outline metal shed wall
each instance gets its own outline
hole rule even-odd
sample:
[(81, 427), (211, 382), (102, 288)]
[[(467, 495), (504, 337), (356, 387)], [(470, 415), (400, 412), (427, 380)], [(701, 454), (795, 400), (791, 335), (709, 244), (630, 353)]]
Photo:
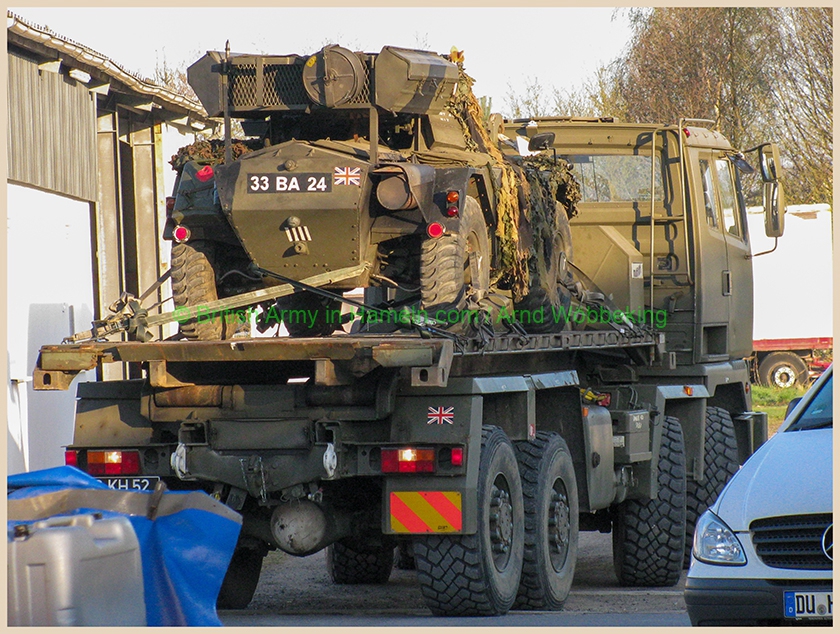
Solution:
[(64, 74), (39, 69), (38, 61), (17, 50), (9, 49), (7, 58), (9, 66), (8, 103), (8, 141), (7, 146), (8, 180), (92, 202), (97, 200), (96, 130), (95, 97), (85, 85)]

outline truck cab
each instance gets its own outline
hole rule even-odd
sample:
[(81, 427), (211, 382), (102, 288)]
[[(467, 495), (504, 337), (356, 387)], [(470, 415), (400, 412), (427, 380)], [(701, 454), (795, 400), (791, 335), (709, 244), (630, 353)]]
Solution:
[[(667, 333), (667, 348), (677, 366), (726, 362), (750, 356), (752, 348), (752, 264), (742, 177), (754, 170), (721, 133), (703, 126), (700, 120), (682, 120), (677, 125), (629, 124), (606, 119), (540, 118), (505, 122), (507, 136), (530, 138), (540, 133), (553, 132), (556, 155), (570, 162), (581, 193), (578, 215), (571, 220), (572, 242), (575, 246), (574, 268), (586, 275), (617, 307), (630, 317)], [(767, 171), (776, 147), (769, 144), (758, 148), (762, 179), (776, 192), (782, 192), (777, 176)], [(783, 219), (777, 210), (774, 221), (772, 201), (775, 194), (768, 192), (767, 235), (781, 236)]]

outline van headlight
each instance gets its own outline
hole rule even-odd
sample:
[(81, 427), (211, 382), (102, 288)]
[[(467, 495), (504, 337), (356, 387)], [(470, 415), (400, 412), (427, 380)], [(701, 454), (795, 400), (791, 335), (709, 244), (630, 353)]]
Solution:
[(696, 559), (705, 563), (720, 565), (743, 565), (747, 563), (743, 548), (733, 531), (718, 517), (708, 509), (699, 519), (696, 526), (693, 543), (693, 554)]

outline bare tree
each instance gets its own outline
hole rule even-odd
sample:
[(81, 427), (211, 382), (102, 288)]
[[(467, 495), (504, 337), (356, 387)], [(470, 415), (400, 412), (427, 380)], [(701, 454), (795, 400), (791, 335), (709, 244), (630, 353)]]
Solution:
[(526, 83), (524, 93), (517, 93), (509, 83), (508, 90), (505, 100), (513, 118), (518, 118), (547, 116), (553, 113), (552, 107), (546, 92), (547, 88), (535, 77), (526, 77)]
[[(176, 67), (168, 62), (164, 49), (159, 56), (156, 56), (156, 61), (153, 81), (159, 85), (167, 88), (178, 94), (198, 102), (197, 96), (188, 82), (187, 77), (186, 67), (183, 65)], [(198, 53), (195, 58), (198, 59)]]
[(788, 159), (786, 167), (787, 177), (785, 182), (790, 198), (804, 203), (827, 202), (832, 201), (833, 183), (832, 173), (833, 157), (832, 123), (833, 89), (832, 56), (833, 50), (832, 8), (783, 8), (777, 10), (779, 25), (779, 56), (775, 77), (778, 88), (773, 95), (773, 103), (785, 133), (782, 148)]
[(587, 117), (594, 116), (592, 104), (585, 89), (571, 87), (561, 90), (553, 87), (552, 96), (553, 113), (559, 116), (578, 117)]
[(767, 80), (768, 70), (775, 58), (773, 38), (776, 28), (773, 11), (761, 8), (726, 7), (722, 8), (661, 8), (631, 13), (634, 33), (628, 53), (621, 63), (620, 89), (630, 120), (673, 122), (682, 116), (709, 119), (737, 145), (746, 145), (754, 141), (756, 131), (751, 124), (766, 109), (772, 87)]
[(832, 10), (824, 8), (766, 8), (720, 7), (716, 8), (669, 8), (639, 9), (630, 11), (633, 35), (628, 51), (617, 65), (616, 82), (628, 120), (673, 122), (682, 116), (710, 119), (737, 147), (747, 148), (774, 137), (781, 142), (784, 162), (789, 172), (786, 182), (790, 202), (831, 201), (832, 59)]

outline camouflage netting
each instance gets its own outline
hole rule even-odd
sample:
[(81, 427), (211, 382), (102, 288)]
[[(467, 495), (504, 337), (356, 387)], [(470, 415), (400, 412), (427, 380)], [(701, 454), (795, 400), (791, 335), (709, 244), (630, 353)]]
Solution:
[(545, 288), (551, 298), (556, 298), (556, 280), (549, 279), (550, 263), (555, 256), (555, 241), (558, 207), (554, 201), (559, 200), (569, 219), (577, 213), (576, 205), (580, 198), (579, 188), (571, 173), (570, 165), (562, 159), (555, 161), (542, 155), (524, 158), (520, 167), (502, 155), (495, 140), (491, 140), (483, 120), (482, 110), (472, 91), (473, 79), (464, 72), (462, 53), (454, 53), (450, 57), (459, 67), (459, 82), (449, 110), (461, 122), (468, 148), (491, 155), (501, 171), (500, 183), (494, 183), (497, 206), (498, 221), (496, 231), (501, 250), (500, 269), (492, 281), (497, 282), (504, 277), (509, 278), (514, 301), (518, 301), (527, 296), (532, 285), (539, 284)]
[(557, 260), (557, 250), (560, 246), (557, 241), (557, 237), (560, 232), (561, 213), (569, 219), (578, 213), (576, 205), (580, 200), (580, 190), (571, 173), (571, 167), (567, 161), (559, 159), (555, 162), (553, 158), (542, 154), (523, 158), (522, 164), (527, 186), (522, 188), (526, 195), (529, 222), (532, 234), (532, 251), (528, 263), (531, 284), (538, 284), (544, 288), (549, 299), (553, 302), (557, 301), (556, 275), (549, 275), (551, 264)]
[[(201, 164), (214, 165), (223, 163), (225, 152), (223, 140), (202, 140), (181, 148), (170, 160), (170, 164), (174, 170), (179, 171), (187, 162), (195, 161)], [(263, 147), (262, 142), (250, 140), (248, 141), (232, 140), (232, 156), (234, 160), (247, 153)]]

